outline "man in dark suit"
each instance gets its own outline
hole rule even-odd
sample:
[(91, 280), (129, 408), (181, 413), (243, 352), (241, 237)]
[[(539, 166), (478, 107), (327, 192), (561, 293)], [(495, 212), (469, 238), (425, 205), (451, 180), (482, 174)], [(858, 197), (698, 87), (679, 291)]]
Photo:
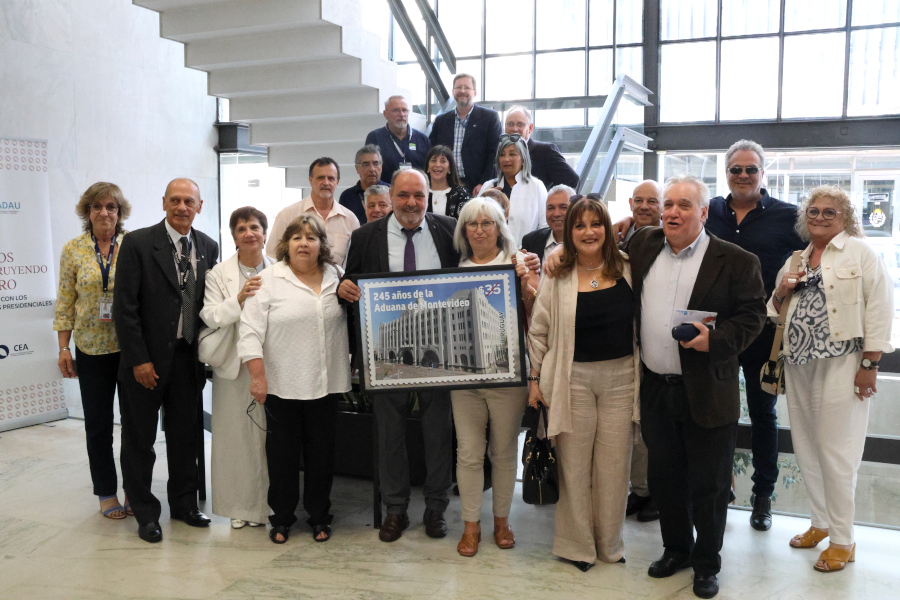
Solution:
[(542, 263), (545, 257), (551, 253), (556, 246), (561, 245), (563, 241), (565, 219), (571, 197), (575, 194), (574, 188), (561, 184), (549, 189), (546, 204), (546, 220), (549, 227), (538, 229), (523, 236), (522, 246), (526, 251), (537, 255)]
[(215, 265), (218, 255), (217, 243), (191, 226), (202, 205), (198, 186), (190, 179), (175, 179), (167, 186), (163, 202), (166, 218), (156, 225), (131, 232), (126, 236), (119, 251), (113, 308), (116, 329), (122, 356), (118, 375), (122, 429), (121, 462), (124, 489), (139, 525), (139, 536), (149, 543), (163, 539), (159, 521), (162, 506), (151, 490), (159, 410), (163, 407), (169, 477), (167, 489), (171, 517), (196, 527), (206, 527), (210, 521), (197, 507), (198, 474), (197, 463), (198, 425), (200, 395), (205, 382), (204, 369), (197, 356), (197, 333), (201, 325), (199, 314), (203, 301), (207, 271)]
[(477, 94), (475, 79), (472, 75), (461, 73), (455, 76), (453, 82), (453, 94), (456, 101), (456, 109), (435, 118), (429, 138), (432, 146), (440, 144), (445, 145), (452, 149), (458, 172), (463, 185), (472, 196), (477, 195), (482, 184), (495, 176), (495, 161), (501, 130), (499, 114), (495, 111), (477, 106), (474, 101)]
[(505, 133), (510, 134), (518, 134), (526, 140), (531, 160), (531, 174), (541, 180), (548, 190), (558, 185), (562, 184), (573, 188), (577, 187), (579, 179), (573, 168), (567, 162), (556, 145), (552, 143), (538, 141), (532, 138), (534, 126), (531, 115), (525, 107), (516, 105), (510, 108), (507, 112), (505, 120)]
[[(352, 234), (344, 278), (338, 290), (339, 297), (348, 304), (348, 313), (360, 296), (360, 291), (351, 278), (370, 273), (399, 272), (458, 267), (459, 256), (453, 246), (456, 219), (427, 212), (428, 182), (422, 171), (411, 169), (395, 172), (391, 186), (392, 213), (361, 227)], [(410, 498), (410, 488), (406, 441), (406, 430), (408, 411), (408, 393), (383, 393), (375, 396), (373, 409), (378, 426), (379, 466), (381, 493), (387, 512), (379, 534), (381, 541), (394, 542), (409, 525), (407, 510)], [(431, 392), (422, 390), (418, 396), (425, 447), (426, 478), (423, 489), (426, 508), (423, 518), (428, 536), (435, 538), (446, 537), (447, 529), (444, 513), (449, 503), (448, 494), (451, 483), (452, 456), (451, 445), (451, 407), (449, 391)]]
[[(643, 369), (641, 388), (641, 427), (649, 452), (649, 481), (651, 494), (657, 499), (665, 554), (648, 568), (651, 577), (669, 577), (682, 568), (694, 567), (694, 595), (711, 599), (718, 591), (717, 575), (721, 566), (720, 552), (724, 534), (739, 410), (738, 355), (757, 337), (765, 320), (765, 293), (757, 257), (704, 231), (709, 201), (708, 187), (696, 177), (684, 175), (665, 182), (662, 227), (645, 227), (633, 235), (628, 248), (634, 285)], [(676, 342), (672, 336), (674, 308), (716, 313), (715, 329), (695, 321), (699, 335), (686, 342)]]

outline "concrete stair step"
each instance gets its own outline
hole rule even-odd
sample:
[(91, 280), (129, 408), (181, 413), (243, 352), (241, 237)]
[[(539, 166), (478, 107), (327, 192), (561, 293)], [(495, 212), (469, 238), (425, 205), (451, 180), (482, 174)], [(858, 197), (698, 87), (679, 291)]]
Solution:
[[(298, 165), (308, 165), (318, 158), (324, 156), (329, 156), (339, 162), (352, 163), (356, 152), (362, 144), (362, 140), (352, 140), (348, 141), (335, 141), (325, 144), (317, 143), (280, 145), (270, 147), (268, 152), (269, 166), (276, 167), (292, 167)], [(355, 172), (351, 170), (347, 175), (355, 178)], [(308, 185), (308, 172), (305, 185)]]
[(255, 123), (251, 129), (251, 144), (269, 146), (295, 143), (326, 143), (337, 141), (358, 140), (358, 145), (362, 146), (366, 136), (369, 132), (385, 125), (385, 120), (380, 113), (322, 117), (284, 121), (271, 121)]
[(204, 4), (167, 10), (161, 15), (160, 24), (161, 35), (166, 38), (185, 43), (204, 39), (253, 33), (273, 32), (288, 29), (322, 25), (320, 2), (311, 1), (283, 0), (233, 0), (212, 4)]
[(252, 124), (259, 121), (290, 118), (353, 114), (367, 114), (380, 113), (383, 109), (383, 100), (378, 89), (361, 87), (351, 90), (321, 93), (279, 94), (232, 99), (230, 103), (231, 119)]

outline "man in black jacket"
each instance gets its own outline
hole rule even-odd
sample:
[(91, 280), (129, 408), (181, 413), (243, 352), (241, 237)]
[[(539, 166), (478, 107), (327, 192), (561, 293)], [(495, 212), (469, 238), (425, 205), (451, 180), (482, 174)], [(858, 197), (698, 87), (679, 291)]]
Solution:
[(461, 73), (455, 76), (453, 82), (453, 94), (457, 104), (455, 110), (441, 115), (435, 119), (429, 138), (432, 146), (440, 144), (445, 145), (452, 149), (454, 158), (461, 181), (471, 196), (477, 196), (482, 184), (495, 176), (495, 157), (501, 133), (499, 114), (495, 111), (477, 106), (474, 101), (477, 95), (475, 79), (472, 75)]
[(202, 203), (198, 186), (190, 179), (175, 179), (167, 186), (163, 202), (166, 218), (156, 225), (134, 231), (125, 236), (118, 257), (114, 292), (113, 315), (122, 356), (118, 376), (122, 430), (121, 463), (124, 489), (139, 525), (139, 536), (149, 543), (163, 539), (159, 521), (162, 506), (151, 490), (159, 410), (163, 406), (169, 479), (167, 489), (171, 517), (196, 527), (206, 527), (210, 521), (197, 507), (198, 473), (197, 462), (198, 419), (200, 411), (200, 395), (205, 382), (203, 365), (198, 361), (197, 334), (202, 324), (198, 315), (203, 303), (206, 273), (217, 263), (218, 245), (211, 238), (192, 228), (194, 217), (201, 212)]
[(532, 138), (534, 126), (530, 113), (525, 107), (516, 105), (510, 108), (506, 114), (505, 123), (505, 133), (510, 134), (518, 134), (526, 140), (532, 167), (531, 174), (541, 180), (548, 190), (558, 185), (562, 184), (573, 188), (577, 187), (579, 179), (573, 168), (569, 165), (556, 145), (552, 143), (538, 141)]
[(561, 184), (549, 189), (546, 204), (546, 220), (549, 227), (538, 229), (523, 236), (522, 246), (526, 251), (537, 255), (542, 263), (545, 257), (549, 255), (557, 246), (563, 243), (565, 219), (570, 200), (575, 193), (573, 189), (566, 185)]
[[(353, 323), (352, 311), (360, 296), (360, 291), (351, 278), (370, 273), (401, 272), (458, 267), (459, 256), (453, 246), (456, 219), (427, 212), (428, 182), (422, 171), (412, 169), (395, 172), (391, 186), (392, 213), (357, 229), (352, 233), (345, 276), (337, 293), (348, 306), (348, 323)], [(394, 542), (409, 525), (407, 510), (411, 494), (406, 446), (406, 432), (409, 397), (407, 393), (380, 393), (375, 396), (373, 409), (378, 426), (379, 466), (382, 499), (386, 506), (386, 515), (379, 534), (381, 541)], [(449, 391), (429, 392), (422, 390), (418, 396), (425, 447), (426, 477), (423, 490), (426, 508), (423, 518), (428, 536), (435, 538), (446, 537), (447, 529), (444, 513), (449, 503), (448, 494), (451, 483), (452, 456), (451, 445), (451, 407)]]

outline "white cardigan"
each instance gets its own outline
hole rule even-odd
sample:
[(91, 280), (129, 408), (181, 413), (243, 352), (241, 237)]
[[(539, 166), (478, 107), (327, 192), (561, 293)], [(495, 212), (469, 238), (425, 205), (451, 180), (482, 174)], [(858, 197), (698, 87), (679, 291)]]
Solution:
[[(233, 256), (216, 265), (207, 273), (203, 308), (200, 313), (201, 319), (209, 329), (233, 328), (230, 338), (233, 342), (224, 363), (218, 367), (213, 367), (214, 374), (224, 379), (233, 380), (237, 378), (241, 364), (237, 349), (238, 331), (241, 315), (241, 306), (236, 298), (241, 288), (241, 281), (237, 251)], [(275, 263), (275, 259), (264, 255), (264, 262), (266, 269)]]
[[(532, 174), (528, 183), (523, 181), (523, 171), (516, 174), (516, 185), (512, 187), (510, 198), (510, 210), (508, 222), (508, 226), (518, 248), (521, 247), (523, 236), (531, 232), (546, 226), (546, 207), (547, 191), (543, 182)], [(483, 196), (484, 192), (496, 186), (494, 178), (485, 182), (482, 186), (479, 196)]]
[[(829, 342), (840, 342), (862, 337), (864, 351), (879, 352), (892, 352), (891, 335), (894, 311), (894, 291), (889, 272), (883, 261), (863, 239), (850, 236), (845, 232), (841, 232), (828, 243), (821, 257), (821, 267), (830, 333)], [(799, 295), (793, 294), (789, 305), (786, 320), (788, 325), (799, 300)], [(767, 316), (777, 322), (778, 314), (774, 307), (774, 292), (767, 305)], [(802, 252), (800, 270), (805, 271), (812, 249), (811, 244)], [(776, 280), (776, 290), (789, 266), (790, 257), (778, 273)], [(790, 353), (789, 344), (785, 343), (783, 352), (787, 357)]]

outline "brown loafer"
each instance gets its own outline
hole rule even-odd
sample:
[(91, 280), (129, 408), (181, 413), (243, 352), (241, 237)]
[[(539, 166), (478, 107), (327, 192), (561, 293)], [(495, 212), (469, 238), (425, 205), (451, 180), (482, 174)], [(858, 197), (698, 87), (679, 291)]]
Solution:
[(432, 538), (442, 538), (446, 536), (448, 531), (445, 519), (443, 513), (428, 509), (426, 509), (423, 518), (426, 529), (426, 534)]
[(403, 532), (409, 525), (409, 519), (407, 513), (401, 514), (388, 514), (383, 521), (379, 534), (379, 539), (384, 542), (393, 542), (400, 538)]
[(515, 545), (515, 538), (513, 533), (508, 525), (499, 526), (495, 525), (494, 532), (495, 544), (501, 549), (512, 549)]

